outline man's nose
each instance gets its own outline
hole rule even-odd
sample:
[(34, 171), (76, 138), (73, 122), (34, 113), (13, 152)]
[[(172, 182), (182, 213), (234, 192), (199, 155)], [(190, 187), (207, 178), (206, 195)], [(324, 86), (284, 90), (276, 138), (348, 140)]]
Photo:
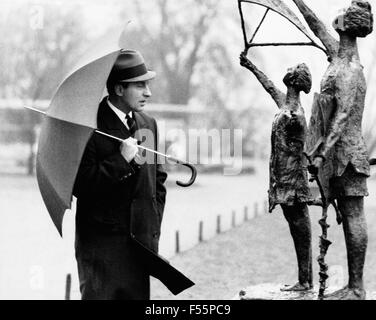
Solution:
[(150, 96), (151, 98), (152, 94), (149, 86), (147, 84), (144, 91), (144, 96), (149, 98)]

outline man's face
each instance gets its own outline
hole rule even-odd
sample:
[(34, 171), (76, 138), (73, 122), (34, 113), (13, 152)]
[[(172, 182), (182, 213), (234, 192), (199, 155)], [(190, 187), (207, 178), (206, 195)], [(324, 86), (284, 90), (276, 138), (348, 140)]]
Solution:
[(151, 96), (151, 92), (149, 86), (149, 81), (140, 81), (138, 82), (130, 82), (123, 87), (122, 94), (119, 98), (123, 107), (125, 112), (128, 113), (129, 111), (138, 112), (142, 111), (147, 101)]

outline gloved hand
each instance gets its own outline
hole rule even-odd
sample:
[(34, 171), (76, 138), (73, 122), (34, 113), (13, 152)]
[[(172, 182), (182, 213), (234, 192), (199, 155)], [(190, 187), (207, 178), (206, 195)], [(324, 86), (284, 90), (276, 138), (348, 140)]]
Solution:
[(124, 140), (120, 146), (120, 150), (121, 154), (127, 162), (131, 162), (136, 156), (138, 152), (137, 141), (137, 140), (131, 137), (128, 137), (130, 138)]

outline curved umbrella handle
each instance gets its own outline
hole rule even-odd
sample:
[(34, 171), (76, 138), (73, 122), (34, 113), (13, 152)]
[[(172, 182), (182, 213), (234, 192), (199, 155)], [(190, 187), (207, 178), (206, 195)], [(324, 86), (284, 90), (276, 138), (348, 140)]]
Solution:
[(185, 183), (180, 181), (176, 181), (176, 184), (182, 187), (188, 187), (192, 185), (194, 183), (197, 176), (197, 169), (191, 164), (187, 162), (184, 162), (180, 160), (170, 156), (167, 157), (167, 158), (177, 163), (178, 164), (188, 167), (191, 171), (191, 177), (189, 181)]
[[(177, 185), (181, 186), (182, 187), (188, 187), (192, 185), (195, 181), (197, 175), (197, 171), (195, 167), (191, 164), (175, 158), (169, 155), (167, 155), (140, 145), (143, 142), (139, 141), (137, 143), (137, 147), (141, 149), (145, 150), (164, 157), (173, 161), (178, 164), (188, 167), (191, 171), (191, 176), (190, 180), (186, 183), (180, 181), (176, 181)], [(125, 141), (124, 140), (114, 136), (108, 134), (98, 130), (95, 130), (96, 133), (103, 135), (121, 142)]]

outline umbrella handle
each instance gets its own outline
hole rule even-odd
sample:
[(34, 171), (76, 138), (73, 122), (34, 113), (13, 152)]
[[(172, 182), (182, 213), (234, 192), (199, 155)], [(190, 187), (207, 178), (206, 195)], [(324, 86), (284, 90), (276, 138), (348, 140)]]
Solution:
[[(191, 176), (190, 180), (186, 183), (180, 181), (176, 181), (177, 185), (181, 186), (182, 187), (188, 187), (192, 185), (195, 181), (197, 175), (197, 171), (195, 167), (191, 164), (175, 158), (169, 155), (166, 155), (151, 149), (145, 147), (140, 145), (142, 143), (141, 141), (137, 141), (138, 147), (139, 148), (153, 153), (167, 158), (177, 163), (178, 164), (188, 167), (191, 171)], [(98, 130), (95, 130), (96, 133), (103, 135), (121, 142), (125, 141), (124, 140), (114, 136), (108, 134)]]
[(184, 162), (180, 160), (170, 156), (167, 156), (168, 159), (173, 161), (179, 164), (189, 168), (191, 171), (191, 177), (189, 181), (185, 183), (180, 181), (176, 181), (176, 184), (182, 187), (188, 187), (192, 185), (194, 183), (197, 176), (197, 169), (191, 164), (187, 162)]

